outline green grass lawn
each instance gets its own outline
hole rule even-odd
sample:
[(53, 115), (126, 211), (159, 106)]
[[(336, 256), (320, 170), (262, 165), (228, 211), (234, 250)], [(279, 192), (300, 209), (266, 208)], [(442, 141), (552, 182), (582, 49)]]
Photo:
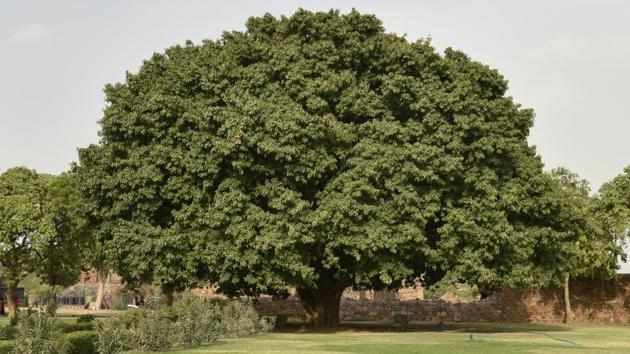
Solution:
[[(285, 353), (289, 354), (304, 353), (490, 353), (630, 353), (630, 326), (558, 325), (512, 324), (495, 323), (487, 324), (473, 324), (459, 323), (446, 325), (443, 331), (438, 331), (433, 324), (416, 324), (406, 332), (388, 332), (386, 328), (368, 325), (352, 324), (348, 327), (329, 333), (290, 330), (247, 338), (223, 340), (216, 344), (199, 348), (170, 352), (183, 354), (220, 353)], [(574, 341), (578, 346), (560, 340)]]
[[(594, 353), (630, 353), (630, 326), (618, 325), (601, 326), (591, 325), (562, 325), (487, 323), (448, 323), (441, 330), (433, 323), (413, 323), (405, 333), (378, 323), (366, 323), (362, 322), (346, 323), (340, 329), (333, 331), (302, 331), (298, 323), (293, 322), (291, 327), (285, 330), (253, 337), (223, 340), (212, 345), (191, 349), (172, 351), (168, 353), (194, 354), (211, 353), (284, 353), (288, 354), (307, 353), (439, 353)], [(69, 312), (61, 312), (59, 318), (60, 322), (75, 323), (78, 313)], [(0, 317), (0, 325), (9, 324), (5, 317)], [(110, 316), (113, 314), (104, 312), (99, 316)]]

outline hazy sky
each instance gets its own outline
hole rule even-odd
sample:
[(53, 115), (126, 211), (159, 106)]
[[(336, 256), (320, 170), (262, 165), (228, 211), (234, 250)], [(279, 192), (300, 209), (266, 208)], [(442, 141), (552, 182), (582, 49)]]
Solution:
[(247, 17), (270, 12), (275, 15), (291, 14), (299, 7), (323, 11), (332, 7), (347, 11), (353, 7), (381, 18), (387, 31), (404, 34), (411, 40), (429, 36), (440, 51), (449, 46), (465, 51), (473, 58), (498, 69), (510, 82), (510, 95), (525, 106), (534, 108), (537, 114), (529, 142), (537, 146), (548, 168), (566, 166), (590, 181), (594, 189), (621, 172), (624, 166), (630, 164), (630, 117), (628, 111), (630, 98), (630, 2), (616, 1), (425, 1), (329, 1), (296, 2), (288, 1), (48, 1), (0, 0), (0, 171), (16, 165), (25, 165), (42, 172), (57, 173), (67, 169), (70, 162), (76, 160), (76, 148), (97, 142), (98, 122), (104, 105), (102, 86), (123, 79), (126, 70), (136, 71), (142, 61), (154, 52), (189, 39), (198, 42), (204, 38), (217, 38), (223, 30), (242, 30)]
[(345, 12), (354, 7), (361, 12), (377, 14), (387, 31), (406, 35), (411, 40), (429, 36), (440, 52), (448, 46), (465, 51), (473, 58), (498, 69), (510, 82), (510, 94), (524, 106), (534, 108), (537, 114), (530, 138), (549, 169), (560, 166), (568, 167), (590, 181), (594, 190), (621, 172), (630, 161), (630, 1), (299, 1), (85, 1), (46, 1), (0, 0), (0, 171), (21, 164), (42, 172), (58, 173), (67, 169), (76, 158), (76, 149), (98, 141), (98, 123), (104, 106), (103, 85), (123, 80), (125, 70), (136, 71), (143, 60), (154, 52), (189, 39), (197, 43), (206, 38), (216, 39), (224, 30), (243, 30), (246, 18), (270, 12), (275, 15), (290, 15), (299, 7), (314, 10), (340, 9)]

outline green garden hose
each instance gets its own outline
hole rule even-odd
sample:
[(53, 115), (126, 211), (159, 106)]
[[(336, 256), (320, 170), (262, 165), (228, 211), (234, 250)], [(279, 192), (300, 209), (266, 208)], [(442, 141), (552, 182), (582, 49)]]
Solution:
[[(556, 337), (547, 333), (543, 332), (538, 332), (526, 331), (525, 333), (535, 334), (547, 336), (553, 340), (562, 342), (570, 344), (573, 346), (582, 348), (583, 346), (575, 342), (568, 340)], [(474, 333), (470, 333), (469, 337), (470, 341), (478, 341), (479, 339)]]

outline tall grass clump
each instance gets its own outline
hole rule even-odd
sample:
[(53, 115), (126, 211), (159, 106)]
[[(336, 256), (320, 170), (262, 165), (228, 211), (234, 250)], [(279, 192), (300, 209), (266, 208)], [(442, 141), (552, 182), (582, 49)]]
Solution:
[(13, 353), (18, 354), (63, 354), (64, 350), (61, 339), (61, 334), (56, 319), (43, 312), (22, 311), (17, 314), (16, 332), (13, 349)]
[(116, 354), (125, 350), (125, 341), (126, 329), (124, 325), (120, 320), (113, 318), (107, 318), (95, 322), (95, 328), (97, 335), (97, 342), (96, 349), (99, 354)]

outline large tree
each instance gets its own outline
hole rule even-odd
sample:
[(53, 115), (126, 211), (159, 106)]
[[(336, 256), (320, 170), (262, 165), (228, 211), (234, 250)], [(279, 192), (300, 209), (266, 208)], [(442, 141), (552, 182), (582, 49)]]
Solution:
[(421, 276), (425, 284), (437, 281), (445, 275), (479, 285), (485, 292), (506, 285), (541, 286), (555, 280), (553, 244), (564, 236), (550, 231), (549, 177), (543, 174), (541, 161), (527, 141), (534, 114), (506, 96), (507, 82), (498, 72), (453, 49), (438, 54), (427, 39), (410, 42), (403, 37), (385, 32), (378, 18), (353, 11), (343, 16), (336, 11), (313, 13), (302, 9), (290, 17), (276, 18), (270, 15), (248, 19), (245, 32), (226, 32), (219, 40), (173, 47), (146, 60), (137, 74), (128, 73), (125, 82), (105, 87), (107, 104), (101, 124), (101, 142), (82, 150), (78, 167), (98, 233), (116, 270), (128, 281), (157, 280), (172, 288), (205, 280), (218, 283), (220, 291), (230, 295), (282, 294), (290, 287), (296, 287), (309, 323), (321, 326), (338, 324), (340, 297), (344, 288), (396, 288)]

